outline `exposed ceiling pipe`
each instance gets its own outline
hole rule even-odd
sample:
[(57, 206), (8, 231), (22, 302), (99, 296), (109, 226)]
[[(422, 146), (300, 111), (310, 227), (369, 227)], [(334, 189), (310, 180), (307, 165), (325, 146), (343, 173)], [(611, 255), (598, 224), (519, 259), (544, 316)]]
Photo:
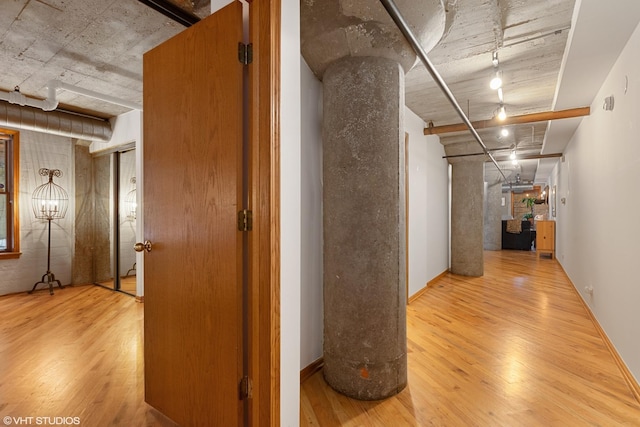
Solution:
[(74, 138), (96, 141), (102, 141), (106, 142), (110, 140), (112, 135), (112, 129), (110, 123), (107, 121), (90, 118), (57, 111), (51, 111), (45, 112), (39, 107), (13, 105), (6, 102), (0, 102), (0, 125), (18, 129), (40, 132)]
[(380, 0), (380, 1), (408, 42), (412, 47), (422, 62), (429, 73), (445, 95), (475, 139), (482, 148), (483, 152), (488, 156), (495, 165), (506, 182), (508, 180), (502, 169), (489, 151), (487, 147), (465, 113), (464, 112), (447, 85), (428, 58), (426, 52), (400, 12), (393, 0)]
[(11, 92), (0, 91), (0, 99), (16, 105), (39, 108), (45, 111), (54, 111), (58, 106), (57, 91), (64, 90), (125, 107), (137, 110), (143, 110), (140, 104), (87, 89), (65, 83), (58, 80), (50, 80), (47, 84), (48, 95), (46, 99), (42, 100), (25, 96), (19, 90), (18, 86)]
[(534, 187), (533, 184), (517, 184), (511, 183), (513, 184), (502, 184), (501, 188), (503, 192), (507, 192), (512, 191), (518, 193), (520, 192), (533, 191)]
[(57, 80), (52, 80), (47, 83), (49, 98), (56, 99), (56, 95), (59, 90), (64, 90), (82, 95), (114, 104), (137, 110), (142, 110), (142, 105), (137, 103), (100, 93), (73, 85), (67, 84)]
[(0, 91), (0, 100), (6, 101), (12, 104), (39, 108), (45, 111), (50, 111), (56, 108), (58, 103), (55, 99), (55, 90), (52, 98), (51, 95), (47, 99), (43, 100), (27, 97), (20, 92), (18, 86), (11, 92)]
[(167, 0), (138, 0), (139, 2), (148, 6), (168, 17), (178, 23), (186, 27), (188, 27), (200, 21), (200, 18), (190, 13)]

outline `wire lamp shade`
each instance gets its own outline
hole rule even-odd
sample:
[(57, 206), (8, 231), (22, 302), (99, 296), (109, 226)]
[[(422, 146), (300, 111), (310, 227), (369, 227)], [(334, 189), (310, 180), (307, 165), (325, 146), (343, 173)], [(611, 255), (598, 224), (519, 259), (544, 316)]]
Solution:
[(37, 187), (32, 194), (32, 206), (35, 217), (41, 219), (51, 220), (64, 218), (66, 214), (69, 202), (68, 195), (64, 189), (53, 182), (53, 177), (62, 177), (62, 172), (57, 169), (40, 168), (39, 174), (44, 177), (48, 176), (48, 182)]

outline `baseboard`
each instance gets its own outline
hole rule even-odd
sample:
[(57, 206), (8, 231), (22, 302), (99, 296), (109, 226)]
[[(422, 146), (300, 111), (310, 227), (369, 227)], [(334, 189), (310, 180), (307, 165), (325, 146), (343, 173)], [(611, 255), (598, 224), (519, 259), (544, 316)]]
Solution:
[(408, 304), (410, 304), (412, 303), (422, 296), (427, 290), (429, 286), (429, 283), (427, 283), (427, 285), (412, 295), (408, 300)]
[(574, 291), (577, 295), (600, 336), (611, 354), (631, 392), (638, 402), (640, 403), (640, 385), (626, 365), (595, 316), (589, 306), (585, 301), (578, 290), (564, 270), (564, 267), (558, 262), (567, 278), (571, 284)]
[(450, 271), (446, 270), (445, 271), (441, 273), (428, 282), (423, 288), (419, 290), (408, 299), (408, 304), (410, 304), (419, 298), (426, 292), (428, 288), (432, 286), (449, 272)]
[(135, 301), (139, 303), (144, 303), (144, 296), (135, 296)]
[(300, 372), (300, 382), (301, 384), (311, 377), (313, 375), (322, 369), (324, 364), (324, 360), (321, 356), (320, 358), (313, 362), (309, 365), (304, 368)]

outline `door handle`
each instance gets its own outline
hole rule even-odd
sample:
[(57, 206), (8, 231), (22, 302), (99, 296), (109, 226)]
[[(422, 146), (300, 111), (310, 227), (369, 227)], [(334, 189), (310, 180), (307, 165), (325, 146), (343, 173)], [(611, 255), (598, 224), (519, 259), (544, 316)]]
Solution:
[(134, 244), (134, 250), (137, 252), (141, 252), (144, 250), (148, 251), (146, 252), (151, 252), (152, 248), (152, 244), (149, 240), (145, 240), (144, 244), (139, 242)]

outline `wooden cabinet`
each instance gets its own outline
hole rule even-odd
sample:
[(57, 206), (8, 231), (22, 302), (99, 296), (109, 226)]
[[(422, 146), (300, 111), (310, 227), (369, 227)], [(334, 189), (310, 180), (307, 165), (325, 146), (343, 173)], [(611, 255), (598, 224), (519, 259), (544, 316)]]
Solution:
[(545, 221), (536, 221), (536, 245), (537, 257), (539, 258), (541, 253), (546, 253), (550, 254), (552, 259), (555, 257), (555, 221), (543, 220)]

